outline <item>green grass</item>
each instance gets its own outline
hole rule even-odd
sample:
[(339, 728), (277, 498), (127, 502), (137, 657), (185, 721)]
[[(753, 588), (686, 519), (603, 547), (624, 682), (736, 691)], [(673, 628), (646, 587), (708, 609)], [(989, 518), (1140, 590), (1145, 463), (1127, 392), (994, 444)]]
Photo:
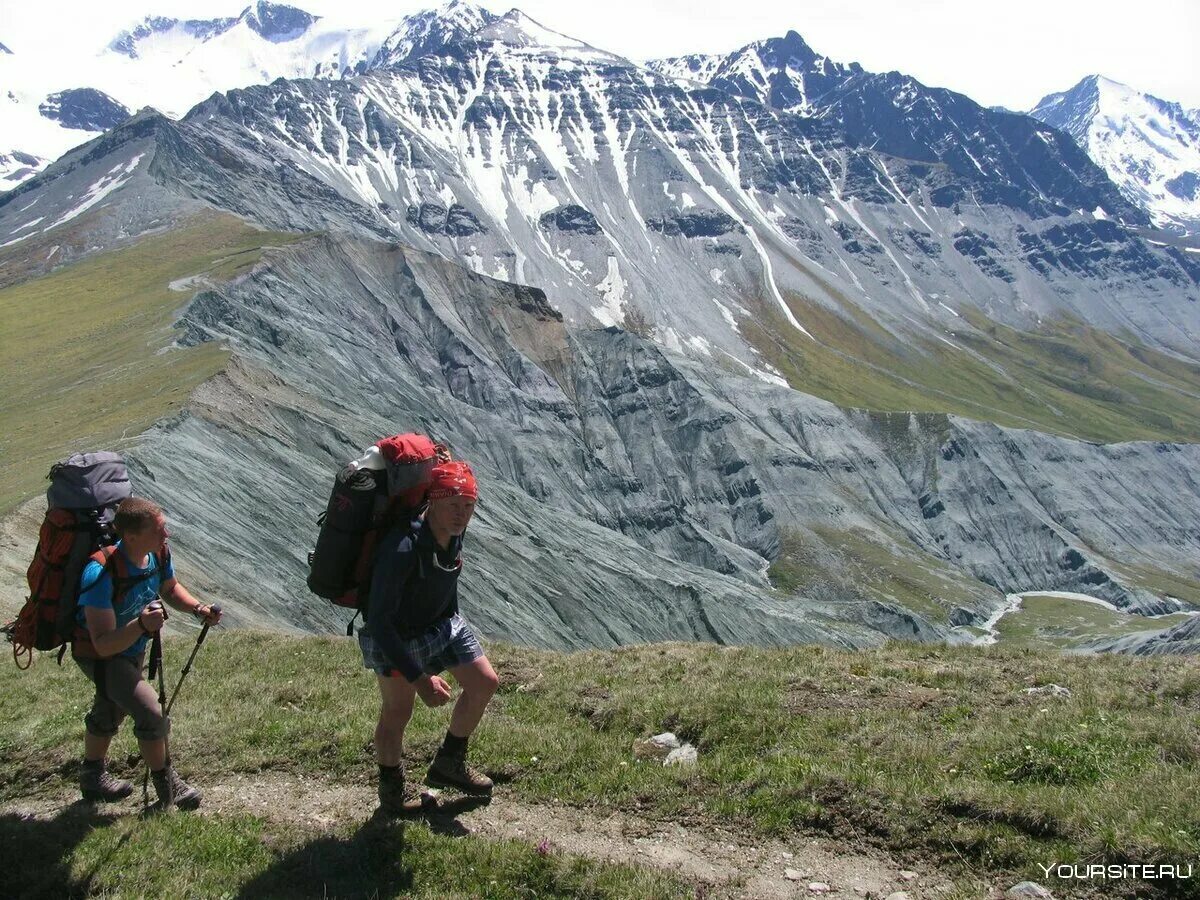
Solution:
[(1176, 574), (1164, 572), (1145, 565), (1117, 561), (1112, 563), (1114, 570), (1136, 585), (1159, 595), (1174, 597), (1200, 606), (1200, 581)]
[(354, 825), (322, 830), (270, 823), (248, 815), (115, 816), (79, 805), (50, 820), (28, 821), (14, 815), (0, 815), (0, 836), (8, 856), (0, 882), (6, 896), (41, 897), (84, 896), (125, 897), (386, 897), (591, 898), (602, 897), (661, 898), (694, 896), (690, 886), (670, 876), (628, 866), (598, 863), (554, 851), (540, 852), (533, 842), (440, 836), (424, 825), (373, 819)]
[[(859, 654), (814, 647), (772, 651), (670, 643), (566, 655), (501, 646), (489, 648), (504, 684), (473, 743), (472, 757), (523, 803), (564, 803), (606, 814), (630, 810), (646, 817), (737, 829), (747, 841), (815, 833), (882, 847), (915, 867), (937, 867), (957, 878), (1044, 878), (1036, 865), (1053, 861), (1183, 863), (1200, 854), (1200, 826), (1193, 801), (1200, 788), (1200, 666), (1192, 659), (1063, 656), (997, 648), (938, 648), (897, 644)], [(366, 786), (374, 775), (369, 741), (378, 707), (375, 690), (350, 640), (217, 632), (206, 644), (176, 710), (171, 752), (197, 781), (271, 773), (291, 773)], [(70, 787), (89, 690), (81, 674), (44, 658), (29, 673), (0, 668), (0, 802)], [(197, 889), (217, 894), (279, 869), (312, 835), (284, 834), (263, 849), (257, 820), (219, 819), (190, 827), (207, 830), (203, 841), (229, 842), (232, 868)], [(668, 729), (700, 748), (696, 769), (669, 769), (633, 758), (634, 740)], [(506, 885), (530, 877), (528, 846), (480, 846), (477, 868)], [(444, 733), (446, 713), (418, 709), (406, 747), (409, 769), (418, 772)], [(130, 826), (113, 823), (71, 857), (71, 878), (79, 879), (99, 861), (104, 879), (117, 877), (105, 854)], [(184, 835), (141, 836), (136, 858), (147, 859), (158, 841), (176, 842), (181, 865), (201, 879), (200, 853)], [(429, 844), (409, 862), (416, 879), (441, 871), (439, 838), (417, 828), (408, 834)], [(131, 775), (132, 738), (122, 733), (113, 749), (118, 768)], [(1022, 693), (1023, 688), (1054, 682), (1073, 691), (1066, 700)], [(544, 895), (575, 890), (569, 874), (555, 869)], [(168, 672), (177, 674), (187, 642), (176, 637), (169, 648)], [(1188, 882), (1178, 882), (1172, 896), (1200, 896)], [(465, 893), (489, 894), (469, 882), (455, 882)], [(356, 845), (355, 831), (331, 839)], [(159, 893), (156, 882), (138, 886), (137, 892)], [(611, 875), (622, 885), (635, 875)]]
[(1117, 337), (1066, 318), (1045, 322), (1038, 332), (1023, 332), (999, 324), (967, 306), (960, 327), (946, 337), (950, 344), (930, 339), (901, 339), (890, 334), (847, 298), (839, 297), (840, 313), (793, 293), (788, 299), (791, 310), (816, 340), (809, 340), (787, 324), (776, 306), (759, 304), (759, 319), (744, 323), (744, 336), (785, 376), (792, 387), (844, 406), (873, 410), (951, 413), (1014, 427), (1029, 428), (1096, 442), (1139, 440), (1200, 441), (1200, 367), (1147, 348), (1131, 336)]
[(994, 601), (996, 592), (962, 574), (944, 561), (925, 553), (900, 537), (893, 543), (886, 543), (862, 529), (841, 530), (816, 525), (807, 533), (785, 528), (781, 535), (781, 551), (768, 573), (774, 586), (779, 590), (812, 598), (842, 600), (875, 600), (898, 605), (918, 613), (931, 622), (945, 623), (955, 606), (976, 607), (983, 601)]
[(251, 268), (265, 244), (291, 241), (297, 237), (257, 231), (229, 216), (203, 215), (174, 230), (142, 238), (132, 245), (92, 256), (48, 274), (0, 289), (0, 331), (6, 338), (0, 366), (0, 515), (42, 488), (50, 464), (76, 450), (121, 446), (159, 419), (182, 407), (193, 388), (222, 368), (228, 354), (213, 344), (190, 349), (163, 350), (173, 342), (172, 321), (192, 292), (169, 290), (172, 281), (196, 274), (224, 280)]
[(1042, 650), (1074, 648), (1104, 639), (1163, 630), (1187, 620), (1187, 616), (1182, 614), (1153, 618), (1119, 612), (1094, 604), (1067, 598), (1039, 596), (1024, 596), (1021, 608), (1005, 615), (997, 625), (999, 640), (1008, 645)]

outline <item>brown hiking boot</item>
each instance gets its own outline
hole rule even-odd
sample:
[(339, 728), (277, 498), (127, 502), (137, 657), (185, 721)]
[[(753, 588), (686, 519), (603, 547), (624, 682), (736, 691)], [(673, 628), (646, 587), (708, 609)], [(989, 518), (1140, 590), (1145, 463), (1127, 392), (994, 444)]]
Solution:
[(492, 793), (493, 783), (491, 779), (466, 763), (465, 755), (454, 755), (440, 749), (432, 761), (425, 779), (426, 784), (435, 787), (454, 789), (471, 794), (486, 795)]
[(425, 802), (423, 798), (414, 796), (406, 799), (406, 787), (403, 767), (380, 767), (378, 792), (379, 796), (379, 809), (382, 814), (391, 817), (401, 817), (418, 815), (425, 809)]
[(152, 779), (159, 802), (159, 806), (164, 809), (172, 805), (183, 810), (194, 810), (200, 805), (202, 798), (200, 792), (186, 783), (178, 774), (169, 761), (164, 770), (151, 772)]
[(116, 778), (106, 770), (105, 760), (83, 760), (80, 771), (80, 787), (83, 799), (94, 802), (113, 802), (129, 796), (133, 791), (133, 786), (130, 782)]

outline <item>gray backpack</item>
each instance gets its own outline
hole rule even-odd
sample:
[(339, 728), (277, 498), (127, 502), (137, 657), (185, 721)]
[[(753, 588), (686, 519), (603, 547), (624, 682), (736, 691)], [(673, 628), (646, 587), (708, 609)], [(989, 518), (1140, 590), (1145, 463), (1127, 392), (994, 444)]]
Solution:
[[(112, 524), (118, 504), (131, 495), (131, 487), (124, 459), (116, 453), (102, 451), (76, 454), (52, 467), (48, 476), (51, 484), (47, 492), (48, 510), (41, 527), (37, 549), (27, 573), (30, 595), (15, 621), (6, 626), (18, 666), (27, 669), (34, 649), (49, 650), (62, 646), (74, 638), (76, 627), (76, 608), (81, 574), (91, 554), (115, 541)], [(28, 660), (22, 666), (22, 655)]]

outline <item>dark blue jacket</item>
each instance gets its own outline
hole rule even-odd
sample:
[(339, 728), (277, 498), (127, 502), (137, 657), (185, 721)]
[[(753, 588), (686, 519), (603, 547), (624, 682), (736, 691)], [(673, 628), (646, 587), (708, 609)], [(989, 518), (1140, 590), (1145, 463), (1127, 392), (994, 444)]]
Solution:
[(421, 519), (392, 527), (379, 542), (373, 569), (366, 616), (372, 636), (386, 657), (407, 680), (414, 682), (422, 676), (421, 668), (404, 649), (404, 642), (416, 638), (433, 629), (458, 612), (457, 581), (462, 565), (461, 538), (453, 538), (447, 551), (439, 552), (429, 525)]

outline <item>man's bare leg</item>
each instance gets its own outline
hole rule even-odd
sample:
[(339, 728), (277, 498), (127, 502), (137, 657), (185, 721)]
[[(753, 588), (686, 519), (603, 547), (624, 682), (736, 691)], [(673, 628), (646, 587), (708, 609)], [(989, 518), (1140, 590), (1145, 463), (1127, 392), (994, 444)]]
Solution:
[(426, 783), (436, 786), (449, 787), (477, 794), (489, 794), (493, 786), (491, 779), (466, 764), (466, 758), (468, 739), (478, 725), (499, 684), (498, 677), (486, 656), (453, 668), (449, 671), (462, 689), (451, 716), (450, 726), (442, 747), (437, 753), (426, 777)]

